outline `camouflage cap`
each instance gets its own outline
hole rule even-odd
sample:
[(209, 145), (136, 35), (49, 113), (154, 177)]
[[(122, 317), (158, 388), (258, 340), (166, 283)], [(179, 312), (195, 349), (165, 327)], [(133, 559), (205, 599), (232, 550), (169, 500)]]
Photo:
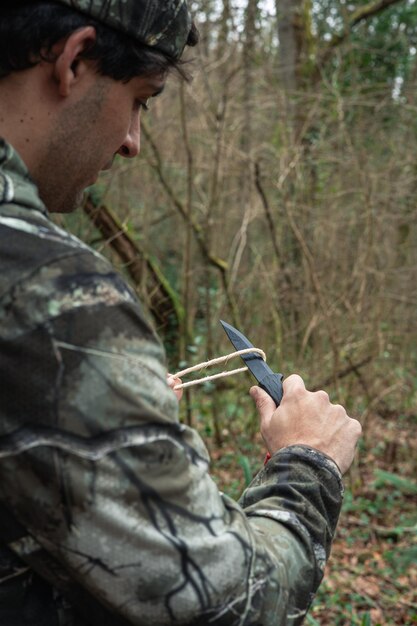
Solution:
[(125, 33), (142, 43), (158, 50), (175, 59), (179, 59), (188, 40), (192, 26), (191, 18), (187, 7), (186, 0), (54, 0), (69, 6), (117, 30)]

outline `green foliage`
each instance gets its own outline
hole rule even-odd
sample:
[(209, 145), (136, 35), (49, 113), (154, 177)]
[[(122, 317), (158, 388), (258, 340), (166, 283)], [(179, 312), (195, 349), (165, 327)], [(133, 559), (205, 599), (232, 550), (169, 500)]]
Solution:
[[(343, 54), (335, 56), (333, 61), (328, 68), (338, 72), (339, 78), (346, 86), (356, 84), (359, 75), (362, 85), (379, 86), (384, 83), (394, 84), (396, 79), (400, 78), (404, 80), (408, 78), (415, 61), (415, 48), (417, 44), (417, 35), (415, 26), (417, 22), (417, 4), (403, 1), (394, 5), (355, 26), (347, 44), (343, 44)], [(337, 33), (342, 33), (345, 24), (356, 10), (369, 2), (356, 1), (348, 3), (348, 10), (342, 10), (342, 5), (331, 0), (322, 0), (314, 3), (314, 24), (319, 37), (323, 40), (329, 39)]]
[[(413, 546), (407, 546), (400, 549), (396, 548), (384, 551), (384, 557), (389, 563), (393, 569), (398, 575), (408, 570), (409, 568), (414, 567), (417, 562), (417, 545)], [(414, 527), (416, 536), (417, 536), (417, 525)]]
[(248, 486), (252, 480), (253, 476), (253, 475), (248, 457), (244, 455), (240, 455), (239, 458), (239, 463), (242, 468), (244, 475), (245, 486)]
[(402, 493), (407, 494), (417, 494), (417, 482), (416, 482), (405, 477), (400, 476), (394, 473), (385, 471), (380, 469), (376, 469), (374, 473), (375, 473), (376, 479), (374, 483), (376, 489), (389, 485), (393, 486), (397, 489)]
[[(317, 596), (310, 611), (306, 619), (306, 623), (314, 626), (323, 624), (313, 615), (321, 613), (321, 609), (327, 607), (327, 612), (332, 614), (331, 622), (332, 626), (378, 626), (378, 623), (372, 624), (370, 611), (362, 608), (356, 608), (368, 605), (372, 607), (376, 605), (371, 599), (359, 593), (353, 593), (349, 595), (342, 591), (333, 591), (329, 589), (325, 581), (319, 589)], [(335, 613), (336, 606), (338, 609)]]

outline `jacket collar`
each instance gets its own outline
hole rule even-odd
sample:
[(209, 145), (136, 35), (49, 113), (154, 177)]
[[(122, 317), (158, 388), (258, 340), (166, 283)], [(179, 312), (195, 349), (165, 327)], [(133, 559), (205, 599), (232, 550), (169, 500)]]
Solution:
[(39, 196), (35, 182), (33, 181), (25, 164), (13, 147), (4, 139), (0, 137), (0, 206), (4, 204), (16, 204), (30, 209), (39, 211), (46, 216), (48, 216), (48, 211)]

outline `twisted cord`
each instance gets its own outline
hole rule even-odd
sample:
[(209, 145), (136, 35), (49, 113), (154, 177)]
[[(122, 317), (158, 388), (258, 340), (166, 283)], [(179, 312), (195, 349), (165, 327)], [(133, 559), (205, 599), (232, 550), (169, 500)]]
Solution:
[[(255, 353), (260, 355), (265, 362), (266, 360), (266, 356), (263, 350), (254, 347), (249, 349), (240, 350), (224, 356), (215, 358), (179, 371), (172, 376), (175, 378), (180, 378), (195, 371), (200, 371), (209, 367), (222, 363), (227, 363), (234, 358), (246, 354)], [(220, 378), (229, 376), (249, 370), (245, 365), (244, 367), (207, 376), (177, 385), (173, 388), (176, 390), (192, 386)]]

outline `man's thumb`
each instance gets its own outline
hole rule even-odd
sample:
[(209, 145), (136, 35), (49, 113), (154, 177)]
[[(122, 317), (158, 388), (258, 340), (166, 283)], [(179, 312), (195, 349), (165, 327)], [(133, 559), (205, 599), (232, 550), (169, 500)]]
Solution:
[(253, 386), (250, 390), (250, 394), (255, 403), (261, 419), (265, 417), (270, 417), (270, 416), (276, 408), (275, 402), (264, 390), (257, 386)]

